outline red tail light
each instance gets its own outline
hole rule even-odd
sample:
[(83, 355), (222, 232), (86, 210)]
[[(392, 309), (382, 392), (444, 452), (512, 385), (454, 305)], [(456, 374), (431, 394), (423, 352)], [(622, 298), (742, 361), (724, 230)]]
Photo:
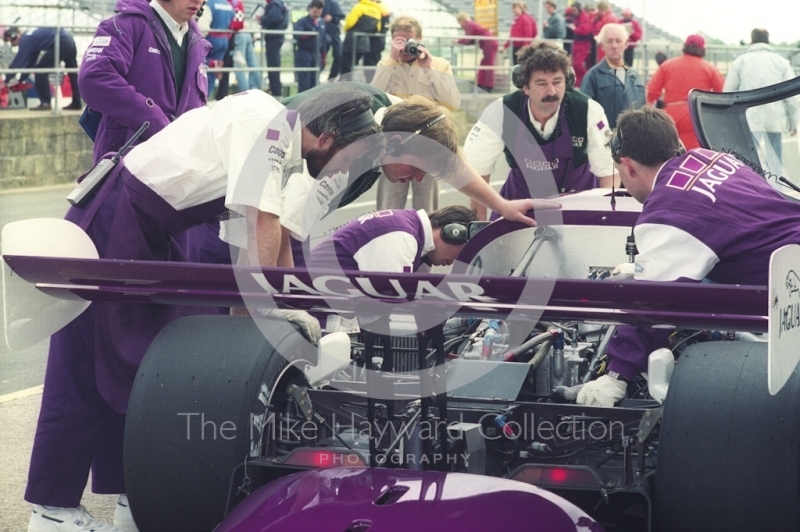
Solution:
[(534, 485), (546, 487), (600, 488), (603, 484), (600, 479), (595, 476), (590, 470), (582, 468), (560, 467), (525, 466), (516, 471), (511, 479)]
[(291, 465), (323, 469), (337, 467), (366, 468), (367, 465), (362, 457), (358, 454), (354, 452), (342, 452), (325, 449), (296, 449), (282, 462), (287, 465)]

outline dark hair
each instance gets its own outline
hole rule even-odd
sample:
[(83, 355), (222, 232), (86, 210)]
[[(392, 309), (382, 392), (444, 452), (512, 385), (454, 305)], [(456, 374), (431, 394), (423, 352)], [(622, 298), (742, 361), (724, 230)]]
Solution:
[(520, 49), (517, 54), (517, 58), (522, 70), (522, 78), (527, 84), (531, 76), (534, 72), (546, 72), (551, 73), (561, 71), (566, 77), (571, 66), (571, 61), (568, 55), (560, 48), (550, 43), (542, 41), (534, 40), (531, 44)]
[(448, 206), (428, 214), (433, 229), (441, 228), (450, 223), (458, 223), (466, 225), (471, 222), (477, 221), (477, 214), (475, 210), (465, 206), (455, 205), (457, 206)]
[(617, 123), (618, 149), (612, 154), (617, 162), (622, 157), (628, 157), (647, 167), (655, 167), (677, 155), (682, 149), (677, 130), (671, 118), (663, 111), (649, 105), (637, 110), (627, 110), (618, 116)]
[(324, 7), (324, 2), (321, 0), (312, 0), (309, 4), (307, 9), (316, 8), (323, 9)]
[[(379, 148), (378, 144), (382, 144), (381, 127), (372, 120), (367, 119), (371, 117), (372, 97), (365, 91), (354, 87), (350, 84), (343, 83), (327, 85), (321, 90), (298, 105), (297, 109), (304, 126), (314, 135), (319, 136), (326, 132), (334, 136), (334, 148), (340, 148), (366, 137), (371, 137), (370, 142), (377, 144), (371, 150)], [(352, 123), (357, 125), (348, 127)]]
[(20, 36), (20, 28), (15, 26), (9, 26), (5, 31), (3, 36), (3, 40), (8, 42), (12, 41)]
[(689, 55), (702, 58), (705, 57), (706, 49), (702, 48), (695, 45), (684, 45), (683, 49), (683, 53)]
[(766, 29), (762, 28), (754, 28), (751, 33), (751, 41), (753, 44), (758, 43), (762, 43), (769, 44), (769, 33)]

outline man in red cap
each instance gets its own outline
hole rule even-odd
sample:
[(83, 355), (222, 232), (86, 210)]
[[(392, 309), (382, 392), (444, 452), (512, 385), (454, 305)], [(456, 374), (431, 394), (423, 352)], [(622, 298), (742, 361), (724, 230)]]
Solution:
[(705, 55), (705, 39), (699, 35), (690, 35), (685, 41), (682, 56), (665, 61), (658, 69), (647, 85), (647, 102), (652, 104), (663, 95), (664, 108), (676, 124), (680, 138), (687, 150), (699, 147), (699, 143), (695, 134), (689, 113), (688, 92), (693, 89), (722, 92), (724, 80), (718, 70), (703, 59)]

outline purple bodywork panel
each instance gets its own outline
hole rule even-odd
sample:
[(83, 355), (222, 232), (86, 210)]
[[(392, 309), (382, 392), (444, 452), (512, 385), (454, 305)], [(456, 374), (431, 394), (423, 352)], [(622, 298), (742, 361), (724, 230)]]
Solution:
[(491, 530), (507, 530), (533, 532), (602, 532), (602, 527), (575, 506), (551, 493), (524, 483), (504, 479), (465, 474), (391, 469), (348, 469), (308, 470), (272, 482), (256, 491), (234, 509), (214, 532), (249, 532), (300, 531), (331, 532), (439, 532), (444, 531), (483, 532)]
[[(519, 300), (525, 288), (538, 284), (553, 291), (541, 319), (550, 320), (580, 320), (637, 325), (665, 324), (696, 329), (715, 329), (766, 332), (768, 291), (766, 286), (717, 285), (637, 281), (620, 282), (581, 280), (556, 280), (483, 276), (428, 274), (398, 274), (354, 272), (311, 272), (297, 269), (275, 268), (256, 269), (218, 265), (98, 259), (73, 259), (23, 256), (3, 256), (13, 271), (42, 290), (56, 295), (66, 291), (88, 300), (123, 300), (131, 302), (211, 306), (243, 306), (236, 275), (262, 276), (276, 293), (247, 294), (250, 302), (264, 301), (265, 308), (275, 303), (280, 307), (337, 311), (351, 311), (361, 298), (369, 297), (368, 292), (397, 297), (396, 285), (409, 295), (417, 294), (423, 284), (435, 286), (446, 299), (428, 295), (414, 302), (421, 309), (436, 310), (453, 315), (497, 318), (511, 313), (526, 314), (526, 302)], [(461, 300), (462, 294), (479, 292), (492, 299), (491, 303)], [(535, 304), (529, 311), (537, 314), (542, 309)]]

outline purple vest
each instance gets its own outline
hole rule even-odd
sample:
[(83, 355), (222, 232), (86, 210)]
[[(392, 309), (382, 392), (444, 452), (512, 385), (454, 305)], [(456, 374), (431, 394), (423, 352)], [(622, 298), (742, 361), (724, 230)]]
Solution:
[(564, 105), (560, 110), (558, 128), (560, 132), (554, 140), (541, 145), (536, 143), (528, 129), (531, 125), (528, 109), (528, 98), (525, 98), (521, 120), (517, 124), (518, 130), (514, 138), (514, 145), (511, 150), (520, 167), (511, 169), (505, 183), (500, 191), (500, 195), (508, 200), (542, 197), (550, 197), (556, 194), (589, 190), (597, 187), (597, 179), (590, 171), (588, 162), (576, 167), (572, 165), (573, 152), (572, 137)]
[(177, 95), (171, 49), (161, 22), (149, 4), (135, 0), (120, 0), (116, 7), (117, 13), (111, 18), (101, 22), (93, 40), (84, 56), (79, 75), (80, 93), (89, 106), (103, 114), (95, 141), (94, 160), (99, 160), (105, 153), (117, 151), (146, 120), (151, 124), (142, 137), (142, 142), (162, 129), (173, 119), (189, 110), (205, 105), (208, 82), (204, 61), (211, 45), (203, 38), (193, 19), (189, 24), (185, 78), (181, 94)]
[[(417, 252), (415, 257), (412, 271), (416, 271), (421, 266), (421, 257), (425, 242), (425, 236), (422, 222), (416, 211), (412, 209), (404, 210), (384, 210), (366, 214), (348, 223), (312, 250), (309, 265), (310, 269), (338, 269), (354, 271), (359, 271), (359, 267), (354, 257), (361, 248), (376, 238), (392, 232), (404, 232), (413, 236), (417, 242)], [(381, 250), (388, 254), (391, 250)]]

